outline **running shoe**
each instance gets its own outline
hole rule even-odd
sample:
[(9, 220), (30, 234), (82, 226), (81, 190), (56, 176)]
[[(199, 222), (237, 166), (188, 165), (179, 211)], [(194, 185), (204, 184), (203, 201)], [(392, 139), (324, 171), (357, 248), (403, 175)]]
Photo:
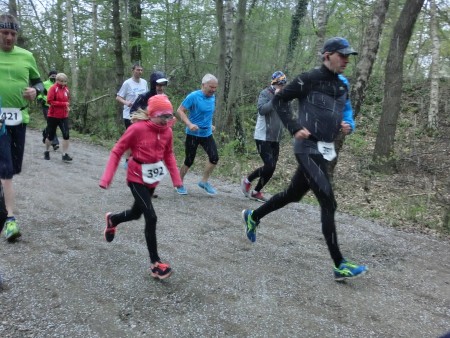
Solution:
[(5, 223), (5, 236), (8, 241), (13, 242), (15, 239), (20, 237), (21, 235), (20, 231), (15, 218), (14, 217), (10, 217), (9, 219), (8, 217)]
[(172, 270), (169, 264), (167, 263), (157, 262), (151, 266), (150, 269), (150, 274), (153, 278), (160, 279), (160, 280), (168, 278), (172, 274)]
[(241, 190), (245, 197), (249, 197), (249, 193), (251, 188), (251, 184), (252, 183), (248, 182), (247, 178), (243, 178), (241, 182)]
[(242, 217), (244, 221), (245, 225), (245, 229), (247, 237), (251, 242), (255, 242), (256, 240), (256, 228), (259, 224), (259, 221), (257, 222), (252, 219), (253, 210), (249, 209), (244, 209), (242, 212)]
[(185, 185), (180, 186), (175, 188), (176, 192), (180, 195), (186, 195), (188, 194), (187, 190), (184, 186)]
[(59, 148), (59, 144), (53, 144), (52, 146), (54, 151), (57, 151)]
[(62, 160), (65, 162), (71, 162), (73, 160), (66, 152), (63, 156), (62, 154)]
[(209, 182), (206, 182), (200, 181), (198, 184), (199, 187), (203, 189), (210, 195), (216, 195), (217, 193), (217, 192)]
[(112, 242), (115, 236), (116, 229), (116, 225), (113, 224), (111, 220), (111, 212), (107, 212), (105, 216), (106, 222), (106, 226), (104, 232), (104, 237), (107, 242)]
[(250, 197), (250, 199), (257, 200), (255, 201), (265, 202), (269, 200), (264, 196), (262, 192), (252, 191)]
[(349, 279), (359, 277), (363, 275), (367, 272), (368, 272), (368, 268), (367, 267), (362, 265), (358, 265), (352, 262), (348, 261), (344, 259), (340, 265), (338, 266), (340, 267), (334, 267), (334, 276), (336, 281), (344, 281), (345, 279)]
[(44, 154), (44, 159), (46, 160), (50, 160), (50, 158), (49, 151), (45, 151)]

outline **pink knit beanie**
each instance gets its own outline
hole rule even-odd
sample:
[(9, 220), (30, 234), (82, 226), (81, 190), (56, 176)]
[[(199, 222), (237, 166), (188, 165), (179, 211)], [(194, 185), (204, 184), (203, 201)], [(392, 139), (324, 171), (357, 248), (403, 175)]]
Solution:
[(153, 96), (149, 98), (148, 103), (147, 111), (149, 116), (152, 117), (156, 117), (162, 115), (174, 114), (173, 113), (173, 107), (167, 96), (163, 94), (159, 94)]

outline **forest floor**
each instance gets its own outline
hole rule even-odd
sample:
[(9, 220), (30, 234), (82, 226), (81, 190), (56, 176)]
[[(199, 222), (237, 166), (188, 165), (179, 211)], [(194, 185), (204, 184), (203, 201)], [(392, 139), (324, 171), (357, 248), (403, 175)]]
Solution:
[(445, 238), (429, 233), (406, 231), (340, 212), (336, 217), (341, 248), (345, 256), (370, 267), (369, 273), (358, 279), (342, 283), (334, 282), (332, 275), (332, 264), (321, 233), (319, 207), (302, 203), (290, 205), (265, 217), (258, 230), (256, 243), (250, 243), (245, 236), (241, 214), (243, 208), (257, 208), (260, 203), (244, 198), (238, 184), (214, 177), (211, 181), (219, 192), (214, 198), (197, 188), (198, 175), (190, 172), (184, 181), (190, 195), (177, 196), (168, 178), (157, 188), (158, 198), (153, 200), (158, 217), (157, 231), (160, 256), (172, 264), (174, 274), (163, 282), (152, 279), (148, 272), (149, 262), (143, 232), (143, 219), (120, 225), (113, 243), (103, 240), (104, 214), (109, 211), (121, 211), (131, 206), (132, 196), (125, 183), (125, 170), (119, 167), (112, 187), (106, 191), (99, 188), (98, 183), (109, 154), (108, 149), (78, 141), (72, 141), (70, 152), (74, 159), (70, 164), (62, 163), (60, 153), (52, 153), (50, 162), (44, 160), (40, 133), (30, 129), (28, 133), (23, 173), (15, 178), (18, 217), (23, 235), (16, 243), (1, 242), (0, 247), (0, 273), (4, 279), (0, 294), (0, 337), (7, 337), (252, 337), (398, 337), (437, 338), (450, 330), (450, 242)]

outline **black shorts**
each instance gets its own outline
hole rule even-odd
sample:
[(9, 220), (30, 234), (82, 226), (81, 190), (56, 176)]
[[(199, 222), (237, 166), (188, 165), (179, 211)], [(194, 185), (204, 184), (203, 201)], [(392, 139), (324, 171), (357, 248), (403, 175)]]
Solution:
[(26, 124), (22, 124), (15, 126), (6, 126), (6, 133), (0, 136), (0, 179), (12, 179), (13, 175), (19, 174), (21, 171), (23, 159), (26, 133)]
[(64, 141), (65, 140), (69, 140), (69, 123), (68, 118), (62, 118), (48, 117), (47, 120), (47, 130), (48, 140), (51, 141), (55, 138), (56, 132), (58, 125), (62, 133)]
[(209, 162), (213, 164), (217, 164), (219, 159), (217, 148), (215, 141), (212, 135), (207, 137), (203, 137), (195, 136), (187, 134), (185, 144), (185, 159), (184, 163), (187, 167), (191, 167), (194, 162), (198, 146), (200, 144), (207, 154), (209, 159)]

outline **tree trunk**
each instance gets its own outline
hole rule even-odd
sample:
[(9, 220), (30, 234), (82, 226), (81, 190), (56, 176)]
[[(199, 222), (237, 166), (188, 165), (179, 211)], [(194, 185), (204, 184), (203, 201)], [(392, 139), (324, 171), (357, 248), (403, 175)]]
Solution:
[(129, 65), (132, 63), (130, 49), (130, 42), (129, 40), (130, 36), (129, 29), (129, 25), (125, 23), (129, 21), (129, 15), (128, 11), (129, 5), (129, 0), (119, 0), (119, 13), (121, 13), (120, 18), (121, 25), (122, 47), (122, 58), (124, 59), (124, 63)]
[(224, 8), (222, 0), (217, 0), (216, 3), (217, 18), (219, 27), (220, 49), (219, 56), (219, 63), (218, 74), (219, 86), (218, 101), (216, 107), (218, 114), (216, 117), (216, 123), (219, 130), (231, 132), (233, 125), (233, 117), (230, 113), (229, 106), (229, 98), (231, 75), (233, 64), (233, 12), (234, 8), (232, 0), (226, 0)]
[(98, 5), (96, 0), (92, 0), (92, 25), (91, 46), (91, 50), (90, 54), (91, 61), (88, 66), (87, 70), (84, 97), (84, 101), (88, 101), (92, 98), (93, 88), (93, 76), (96, 69), (97, 63), (98, 44), (97, 43), (98, 17)]
[(403, 81), (403, 64), (405, 52), (412, 34), (413, 28), (425, 0), (407, 0), (398, 19), (393, 31), (385, 69), (385, 76), (384, 97), (382, 107), (382, 114), (380, 119), (373, 157), (374, 165), (374, 169), (386, 172), (389, 172), (392, 168), (392, 158), (393, 148), (397, 123), (401, 107), (401, 97)]
[(142, 28), (141, 21), (142, 17), (141, 0), (129, 0), (129, 11), (130, 15), (129, 32), (129, 39), (131, 47), (130, 55), (131, 63), (140, 62), (142, 61), (141, 48)]
[(169, 30), (172, 25), (171, 21), (172, 21), (173, 14), (171, 10), (171, 5), (169, 0), (165, 0), (165, 19), (166, 17), (164, 28), (164, 51), (162, 68), (164, 71), (167, 69), (167, 65), (169, 53), (169, 49), (171, 48), (170, 43)]
[[(115, 45), (114, 50), (115, 59), (116, 77), (116, 93), (120, 88), (123, 82), (124, 78), (124, 66), (122, 46), (122, 33), (120, 23), (120, 0), (112, 0), (112, 21), (114, 36)], [(117, 113), (118, 125), (122, 119), (122, 113), (123, 107), (117, 104)]]
[(242, 150), (244, 147), (244, 134), (240, 114), (237, 113), (240, 97), (239, 93), (242, 93), (242, 84), (241, 80), (243, 57), (243, 50), (245, 42), (245, 25), (247, 0), (239, 0), (238, 4), (237, 19), (235, 26), (235, 34), (233, 54), (233, 64), (230, 82), (230, 91), (228, 101), (228, 116), (231, 117), (230, 126), (234, 126), (234, 136), (235, 140), (239, 140), (239, 146), (237, 150)]
[(73, 102), (78, 96), (78, 74), (77, 59), (74, 40), (75, 36), (74, 36), (73, 11), (72, 4), (71, 0), (66, 0), (66, 7), (67, 29), (68, 41), (69, 59), (69, 63), (71, 71), (70, 83), (71, 83), (70, 89), (71, 93), (71, 101)]
[(327, 25), (328, 20), (327, 5), (327, 0), (318, 0), (317, 19), (316, 21), (317, 23), (315, 30), (317, 38), (315, 47), (315, 51), (317, 51), (317, 60), (316, 64), (318, 65), (322, 64), (321, 49), (325, 41)]
[(303, 18), (305, 17), (307, 8), (308, 2), (307, 0), (298, 0), (295, 12), (292, 16), (291, 29), (288, 43), (287, 52), (284, 68), (286, 74), (289, 74), (289, 69), (292, 62), (299, 35), (299, 29)]
[(15, 17), (19, 22), (20, 24), (17, 8), (17, 4), (16, 0), (9, 0), (8, 3), (8, 7), (9, 13)]
[(226, 110), (225, 103), (225, 93), (226, 85), (225, 87), (226, 67), (226, 30), (225, 26), (224, 13), (223, 0), (216, 0), (216, 18), (218, 27), (219, 41), (219, 46), (218, 65), (217, 76), (219, 84), (216, 96), (216, 103), (215, 122), (219, 130), (222, 130), (224, 126), (224, 111)]
[(182, 4), (182, 0), (176, 0), (175, 4), (175, 11), (176, 15), (174, 15), (177, 35), (176, 36), (176, 44), (179, 49), (178, 50), (179, 59), (181, 60), (181, 66), (182, 71), (179, 73), (175, 68), (172, 73), (178, 73), (179, 78), (181, 83), (191, 78), (192, 78), (189, 65), (188, 64), (183, 46), (183, 40), (184, 40), (182, 28), (184, 24), (184, 18), (181, 12)]
[(428, 113), (428, 128), (431, 130), (436, 130), (438, 126), (438, 122), (439, 94), (439, 57), (440, 43), (438, 33), (438, 26), (436, 14), (436, 4), (435, 0), (430, 0), (430, 28), (432, 44), (432, 58), (430, 70), (431, 87), (430, 88), (430, 105)]
[(352, 86), (351, 95), (352, 105), (355, 117), (359, 115), (361, 107), (364, 101), (366, 88), (371, 75), (374, 63), (378, 52), (380, 39), (384, 25), (386, 14), (389, 8), (390, 0), (381, 0), (377, 2), (376, 1), (373, 13), (367, 27), (363, 45), (359, 56), (360, 60), (356, 67), (356, 80)]
[[(15, 17), (19, 22), (20, 25), (21, 18), (19, 16), (19, 14), (17, 8), (17, 2), (14, 0), (9, 0), (8, 3), (8, 7), (9, 13)], [(27, 49), (27, 40), (24, 35), (23, 36), (22, 30), (20, 30), (17, 39), (17, 45), (23, 48)]]
[[(354, 112), (354, 118), (359, 114), (360, 108), (364, 100), (364, 96), (370, 76), (372, 72), (373, 65), (375, 61), (379, 46), (379, 40), (382, 32), (383, 26), (388, 9), (390, 0), (380, 0), (375, 6), (372, 17), (367, 27), (363, 45), (360, 54), (360, 60), (356, 67), (357, 71), (356, 75), (357, 79), (351, 90), (352, 107)], [(345, 139), (345, 135), (341, 132), (335, 140), (335, 147), (338, 155), (343, 146)], [(337, 156), (333, 161), (329, 162), (328, 170), (331, 178), (334, 176), (334, 171), (338, 158)]]
[[(53, 55), (64, 55), (64, 50), (63, 35), (64, 29), (63, 20), (65, 16), (63, 12), (63, 0), (57, 0), (56, 9), (56, 18), (57, 22), (56, 27), (56, 49)], [(62, 57), (57, 57), (55, 67), (58, 72), (64, 72), (65, 67), (64, 58)]]

